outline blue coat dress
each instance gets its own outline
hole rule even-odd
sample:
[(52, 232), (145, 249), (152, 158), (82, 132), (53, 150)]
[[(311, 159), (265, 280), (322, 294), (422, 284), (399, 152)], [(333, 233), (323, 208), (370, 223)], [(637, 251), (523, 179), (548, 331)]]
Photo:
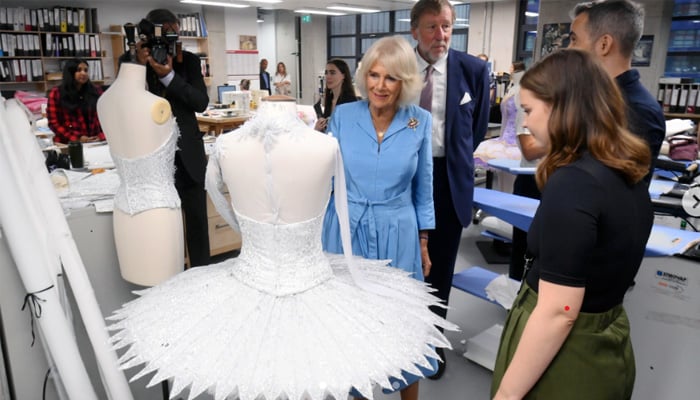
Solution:
[[(402, 106), (397, 112), (381, 144), (379, 145), (366, 100), (336, 106), (327, 131), (338, 139), (343, 159), (346, 178), (353, 254), (372, 259), (391, 259), (391, 265), (412, 273), (414, 278), (423, 280), (418, 230), (435, 229), (432, 181), (431, 114), (415, 105)], [(334, 253), (342, 253), (340, 230), (332, 197), (324, 219), (323, 240), (324, 250)]]

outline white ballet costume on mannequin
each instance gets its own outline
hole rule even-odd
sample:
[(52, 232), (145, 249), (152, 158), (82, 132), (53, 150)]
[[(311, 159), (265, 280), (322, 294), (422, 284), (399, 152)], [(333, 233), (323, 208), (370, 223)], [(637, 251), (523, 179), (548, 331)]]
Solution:
[[(223, 216), (242, 232), (243, 246), (239, 256), (214, 265), (188, 270), (155, 287), (139, 292), (140, 296), (112, 315), (115, 347), (129, 347), (121, 360), (123, 368), (145, 365), (135, 378), (157, 371), (150, 384), (172, 378), (172, 398), (189, 386), (190, 399), (207, 389), (216, 399), (237, 398), (243, 400), (288, 398), (322, 400), (329, 396), (344, 400), (353, 388), (371, 400), (373, 385), (391, 389), (389, 377), (401, 377), (401, 370), (422, 376), (417, 366), (431, 368), (427, 357), (438, 358), (432, 346), (449, 347), (449, 343), (437, 327), (456, 330), (456, 326), (433, 314), (428, 307), (439, 304), (427, 285), (412, 278), (399, 269), (387, 267), (386, 261), (323, 253), (321, 245), (322, 224), (331, 189), (331, 178), (335, 179), (336, 203), (344, 203), (338, 213), (345, 230), (344, 241), (350, 245), (342, 161), (337, 141), (306, 126), (296, 117), (294, 102), (263, 102), (256, 116), (237, 131), (219, 136), (207, 173), (208, 190)], [(226, 202), (218, 189), (222, 177), (231, 195), (231, 203)]]

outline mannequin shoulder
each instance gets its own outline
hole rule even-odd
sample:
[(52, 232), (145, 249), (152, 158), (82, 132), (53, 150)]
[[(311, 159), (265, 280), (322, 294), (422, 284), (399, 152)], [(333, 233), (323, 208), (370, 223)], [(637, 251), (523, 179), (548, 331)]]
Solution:
[(333, 150), (338, 147), (338, 142), (336, 138), (321, 132), (319, 132), (313, 129), (309, 129), (304, 132), (308, 139), (307, 140), (311, 143)]
[(156, 98), (151, 107), (151, 116), (154, 122), (160, 125), (163, 124), (169, 120), (171, 116), (171, 109), (170, 105), (168, 101), (162, 98)]

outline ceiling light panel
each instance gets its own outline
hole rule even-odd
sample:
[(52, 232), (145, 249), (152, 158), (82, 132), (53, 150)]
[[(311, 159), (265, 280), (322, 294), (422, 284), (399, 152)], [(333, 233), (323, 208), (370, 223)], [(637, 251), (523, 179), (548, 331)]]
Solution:
[(201, 0), (180, 0), (181, 3), (193, 4), (204, 5), (217, 6), (235, 8), (247, 8), (252, 6), (249, 4), (235, 3), (219, 1)]
[(296, 13), (305, 14), (327, 15), (332, 16), (339, 16), (346, 15), (346, 13), (342, 12), (331, 11), (316, 9), (298, 9), (293, 11)]
[(331, 4), (326, 7), (327, 9), (343, 11), (351, 12), (366, 13), (373, 13), (381, 11), (380, 9), (376, 8), (357, 6), (345, 4)]

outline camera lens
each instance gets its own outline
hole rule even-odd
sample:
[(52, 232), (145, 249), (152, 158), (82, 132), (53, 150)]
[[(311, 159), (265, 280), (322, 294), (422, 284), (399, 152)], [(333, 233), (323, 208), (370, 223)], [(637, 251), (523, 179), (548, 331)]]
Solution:
[(153, 46), (153, 47), (151, 51), (151, 55), (152, 57), (157, 63), (165, 65), (167, 64), (167, 58), (168, 52), (167, 47), (166, 47), (162, 45)]

